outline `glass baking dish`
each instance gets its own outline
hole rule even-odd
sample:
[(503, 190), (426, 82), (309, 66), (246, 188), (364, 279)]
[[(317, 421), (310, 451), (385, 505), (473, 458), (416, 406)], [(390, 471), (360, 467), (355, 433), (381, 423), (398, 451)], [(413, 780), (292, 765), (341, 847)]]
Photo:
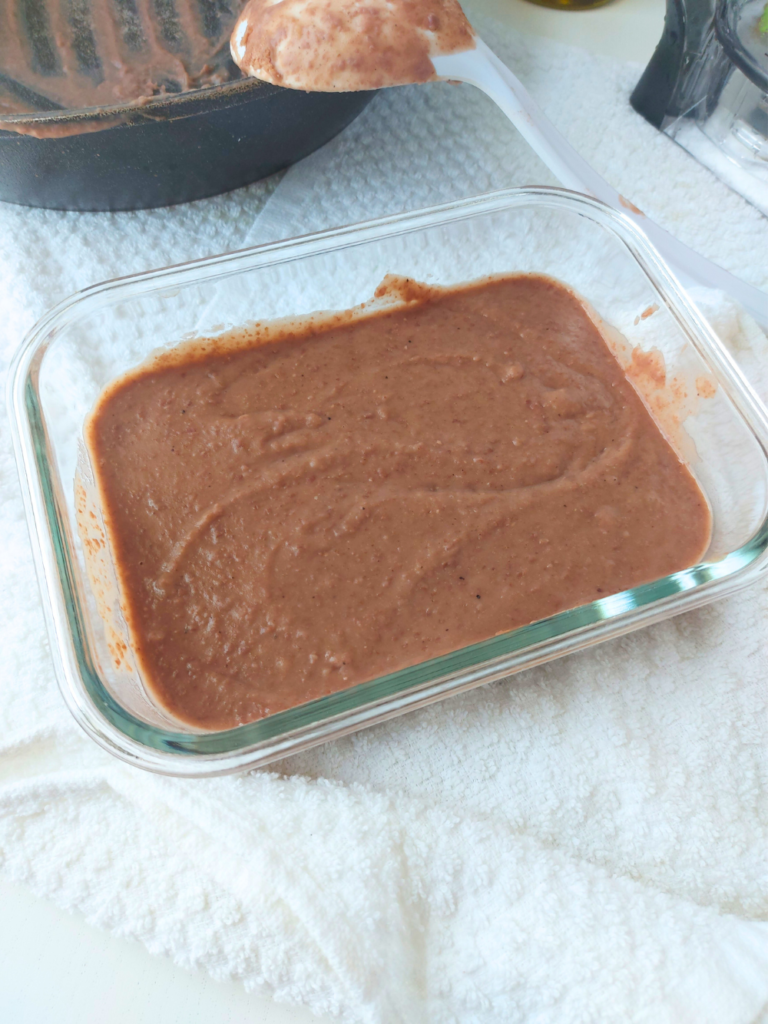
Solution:
[[(768, 414), (718, 340), (646, 239), (630, 221), (594, 200), (558, 189), (530, 188), (509, 190), (100, 284), (64, 301), (34, 328), (15, 358), (10, 387), (14, 439), (58, 681), (69, 708), (85, 731), (112, 754), (145, 769), (184, 776), (209, 776), (250, 768), (706, 603), (754, 581), (766, 568), (768, 540)], [(174, 723), (152, 702), (135, 671), (113, 666), (107, 626), (98, 611), (76, 525), (75, 480), (83, 459), (82, 424), (104, 385), (153, 351), (199, 335), (211, 336), (245, 323), (354, 306), (370, 298), (386, 273), (446, 285), (513, 271), (547, 273), (568, 283), (589, 301), (618, 357), (631, 369), (663, 360), (667, 376), (637, 374), (635, 383), (669, 437), (695, 473), (712, 507), (714, 533), (704, 561), (697, 566), (234, 729), (210, 733)]]

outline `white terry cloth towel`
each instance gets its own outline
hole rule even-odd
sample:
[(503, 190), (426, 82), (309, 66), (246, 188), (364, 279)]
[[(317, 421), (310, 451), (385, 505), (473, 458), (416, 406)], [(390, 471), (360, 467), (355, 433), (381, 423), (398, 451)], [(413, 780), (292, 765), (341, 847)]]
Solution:
[[(53, 679), (8, 434), (3, 428), (0, 470), (1, 577), (0, 602), (0, 871), (106, 929), (139, 939), (152, 951), (348, 1021), (388, 1024), (553, 1024), (653, 1022), (659, 1024), (749, 1024), (768, 1012), (768, 748), (767, 687), (768, 595), (763, 584), (714, 605), (239, 777), (186, 782), (151, 776), (116, 762), (81, 735), (68, 716)], [(252, 241), (285, 235), (506, 186), (551, 180), (499, 113), (471, 88), (437, 84), (382, 93), (345, 133), (285, 176), (251, 231)], [(761, 287), (768, 286), (768, 221), (629, 109), (628, 96), (640, 70), (541, 41), (519, 39), (500, 26), (476, 19), (483, 36), (522, 77), (556, 123), (612, 183), (685, 241)], [(0, 289), (5, 362), (36, 317), (67, 293), (105, 277), (241, 246), (273, 182), (189, 207), (135, 214), (87, 215), (0, 208)], [(757, 388), (768, 398), (768, 341), (726, 301), (709, 294), (707, 312)]]

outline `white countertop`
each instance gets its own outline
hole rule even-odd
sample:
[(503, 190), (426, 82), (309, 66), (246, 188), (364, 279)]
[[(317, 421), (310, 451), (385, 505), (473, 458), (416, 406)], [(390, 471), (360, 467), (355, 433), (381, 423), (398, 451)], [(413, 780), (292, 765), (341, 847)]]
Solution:
[[(191, 974), (164, 959), (153, 957), (138, 943), (115, 938), (36, 897), (22, 886), (0, 881), (0, 1006), (3, 1020), (17, 1024), (154, 1024), (159, 1020), (189, 1024), (242, 1024), (245, 1020), (267, 1024), (309, 1024), (320, 1019), (307, 1012), (279, 1005), (265, 997), (246, 993), (240, 983), (219, 983), (202, 974)], [(618, 0), (593, 12), (566, 13), (533, 6), (525, 0), (475, 0), (494, 15), (524, 31), (645, 64), (661, 35), (666, 0)]]

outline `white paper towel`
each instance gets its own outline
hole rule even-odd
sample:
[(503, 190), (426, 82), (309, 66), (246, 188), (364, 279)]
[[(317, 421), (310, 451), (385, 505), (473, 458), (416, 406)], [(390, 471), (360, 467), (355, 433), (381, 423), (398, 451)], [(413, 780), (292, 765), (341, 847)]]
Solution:
[[(1, 605), (0, 870), (113, 932), (142, 940), (150, 950), (355, 1022), (681, 1022), (739, 1024), (758, 1020), (768, 1007), (768, 734), (766, 672), (768, 596), (764, 587), (583, 653), (244, 776), (198, 783), (152, 777), (110, 760), (71, 724), (52, 677), (7, 428), (0, 453)], [(381, 94), (343, 135), (287, 174), (254, 225), (253, 220), (275, 182), (186, 207), (137, 214), (91, 215), (0, 208), (0, 297), (5, 361), (36, 317), (66, 293), (105, 277), (506, 185), (549, 182), (550, 178), (487, 99), (467, 87), (433, 85)], [(549, 43), (515, 40), (499, 26), (479, 23), (487, 40), (518, 72), (559, 126), (613, 184), (691, 245), (762, 287), (768, 284), (768, 222), (631, 111), (626, 100), (639, 71)], [(709, 297), (709, 315), (757, 387), (768, 397), (768, 342), (726, 303)]]

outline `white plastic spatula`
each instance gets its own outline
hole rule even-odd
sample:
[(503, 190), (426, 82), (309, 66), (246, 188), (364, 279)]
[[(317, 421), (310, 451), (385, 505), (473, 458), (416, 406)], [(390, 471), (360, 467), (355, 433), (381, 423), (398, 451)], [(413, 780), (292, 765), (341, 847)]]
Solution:
[(721, 268), (685, 245), (646, 216), (602, 178), (574, 149), (547, 118), (519, 80), (480, 38), (476, 37), (476, 47), (471, 50), (431, 58), (438, 76), (443, 80), (461, 81), (478, 87), (496, 103), (563, 186), (592, 196), (628, 216), (638, 224), (676, 274), (684, 286), (701, 285), (721, 290), (732, 297), (764, 327), (768, 329), (768, 295)]
[(519, 80), (473, 31), (457, 0), (248, 0), (232, 33), (231, 48), (234, 61), (248, 74), (277, 84), (309, 91), (351, 91), (422, 82), (435, 78), (472, 84), (487, 94), (501, 109), (564, 187), (591, 195), (636, 221), (685, 286), (700, 284), (728, 293), (764, 327), (768, 329), (768, 296), (695, 252), (658, 226), (621, 195), (580, 156), (544, 115)]

